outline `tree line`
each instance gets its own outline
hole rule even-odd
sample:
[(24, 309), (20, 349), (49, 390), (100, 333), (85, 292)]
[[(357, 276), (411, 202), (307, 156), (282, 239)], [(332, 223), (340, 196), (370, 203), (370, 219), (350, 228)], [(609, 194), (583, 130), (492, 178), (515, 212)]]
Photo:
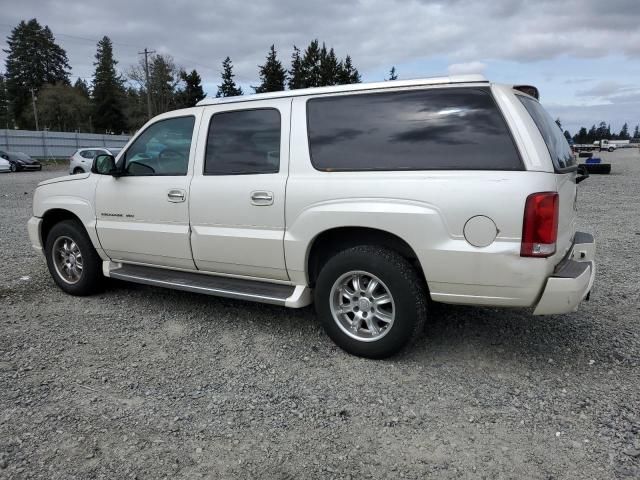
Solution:
[(571, 138), (575, 143), (582, 144), (592, 143), (601, 139), (614, 140), (623, 140), (640, 139), (640, 126), (636, 125), (633, 133), (630, 132), (628, 123), (625, 122), (619, 133), (612, 132), (610, 125), (603, 121), (598, 124), (598, 127), (595, 123), (588, 129), (585, 127), (581, 127), (577, 133), (571, 137), (568, 131), (565, 131), (565, 137)]
[[(105, 36), (97, 42), (92, 79), (78, 78), (71, 84), (71, 69), (66, 52), (57, 42), (48, 26), (43, 26), (35, 19), (19, 22), (7, 38), (5, 73), (0, 75), (0, 128), (47, 129), (62, 131), (73, 131), (121, 133), (135, 131), (151, 116), (175, 109), (193, 106), (205, 97), (200, 74), (194, 69), (188, 71), (178, 66), (170, 55), (153, 54), (148, 57), (148, 64), (142, 59), (122, 73), (118, 70), (111, 39)], [(274, 45), (270, 46), (264, 63), (258, 66), (259, 85), (250, 87), (257, 93), (360, 82), (361, 77), (349, 55), (342, 59), (338, 57), (333, 49), (315, 39), (302, 51), (294, 44), (289, 69), (280, 61)], [(216, 96), (224, 97), (244, 94), (242, 88), (236, 84), (231, 57), (226, 57), (222, 63), (221, 77)], [(393, 68), (390, 79), (398, 78)]]

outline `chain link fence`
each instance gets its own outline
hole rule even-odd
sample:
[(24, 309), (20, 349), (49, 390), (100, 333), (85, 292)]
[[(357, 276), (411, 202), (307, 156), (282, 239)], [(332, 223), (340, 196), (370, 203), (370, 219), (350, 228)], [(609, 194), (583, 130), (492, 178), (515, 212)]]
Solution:
[(81, 148), (101, 147), (121, 149), (131, 137), (126, 135), (115, 135), (69, 132), (37, 131), (0, 129), (0, 150), (23, 152), (35, 158), (44, 160), (53, 159), (68, 158), (77, 150)]

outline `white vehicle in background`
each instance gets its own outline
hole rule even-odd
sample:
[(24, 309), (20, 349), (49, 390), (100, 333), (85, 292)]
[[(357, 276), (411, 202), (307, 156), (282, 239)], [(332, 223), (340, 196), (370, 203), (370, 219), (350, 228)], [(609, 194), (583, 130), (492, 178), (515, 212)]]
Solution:
[(101, 147), (96, 147), (92, 148), (82, 148), (76, 151), (70, 158), (69, 174), (71, 175), (90, 172), (93, 160), (98, 154), (104, 154), (116, 156), (120, 149), (109, 149)]
[(573, 150), (577, 152), (590, 151), (604, 151), (613, 152), (620, 146), (612, 141), (604, 139), (595, 141), (591, 144), (576, 144), (572, 145)]
[(132, 138), (118, 156), (97, 155), (90, 173), (41, 181), (34, 194), (33, 215), (27, 225), (32, 246), (44, 254), (51, 275), (60, 288), (71, 295), (87, 295), (98, 290), (103, 276), (139, 283), (297, 308), (315, 303), (317, 315), (328, 335), (344, 350), (363, 357), (382, 358), (397, 352), (421, 331), (431, 301), (458, 304), (529, 308), (534, 315), (572, 313), (590, 292), (595, 276), (595, 241), (590, 234), (577, 231), (577, 184), (586, 178), (559, 127), (539, 103), (536, 87), (492, 84), (478, 74), (403, 81), (355, 84), (203, 100), (195, 107), (169, 112), (152, 119)]
[(11, 164), (9, 161), (5, 159), (0, 157), (0, 173), (6, 173), (11, 171)]

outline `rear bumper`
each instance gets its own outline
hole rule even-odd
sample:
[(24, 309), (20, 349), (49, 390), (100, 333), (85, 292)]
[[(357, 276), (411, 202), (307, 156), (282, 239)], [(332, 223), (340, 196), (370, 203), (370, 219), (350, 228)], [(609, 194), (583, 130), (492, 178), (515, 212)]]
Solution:
[(577, 310), (580, 302), (586, 298), (590, 292), (595, 278), (595, 242), (592, 235), (577, 231), (571, 254), (557, 266), (556, 271), (548, 278), (541, 297), (534, 310), (534, 315), (560, 314), (567, 313)]

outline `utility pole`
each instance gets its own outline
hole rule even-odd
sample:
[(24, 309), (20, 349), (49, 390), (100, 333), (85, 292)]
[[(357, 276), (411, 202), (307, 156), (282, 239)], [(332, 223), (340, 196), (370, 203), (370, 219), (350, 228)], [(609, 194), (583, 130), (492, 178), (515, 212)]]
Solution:
[(39, 129), (38, 123), (38, 119), (36, 103), (36, 98), (33, 87), (29, 90), (31, 91), (32, 99), (33, 110), (34, 114), (36, 131), (40, 130)]
[(148, 116), (149, 120), (152, 116), (151, 107), (151, 97), (150, 88), (149, 75), (148, 56), (156, 51), (150, 51), (145, 47), (144, 52), (138, 52), (139, 55), (144, 55), (144, 64), (146, 84), (147, 102)]

